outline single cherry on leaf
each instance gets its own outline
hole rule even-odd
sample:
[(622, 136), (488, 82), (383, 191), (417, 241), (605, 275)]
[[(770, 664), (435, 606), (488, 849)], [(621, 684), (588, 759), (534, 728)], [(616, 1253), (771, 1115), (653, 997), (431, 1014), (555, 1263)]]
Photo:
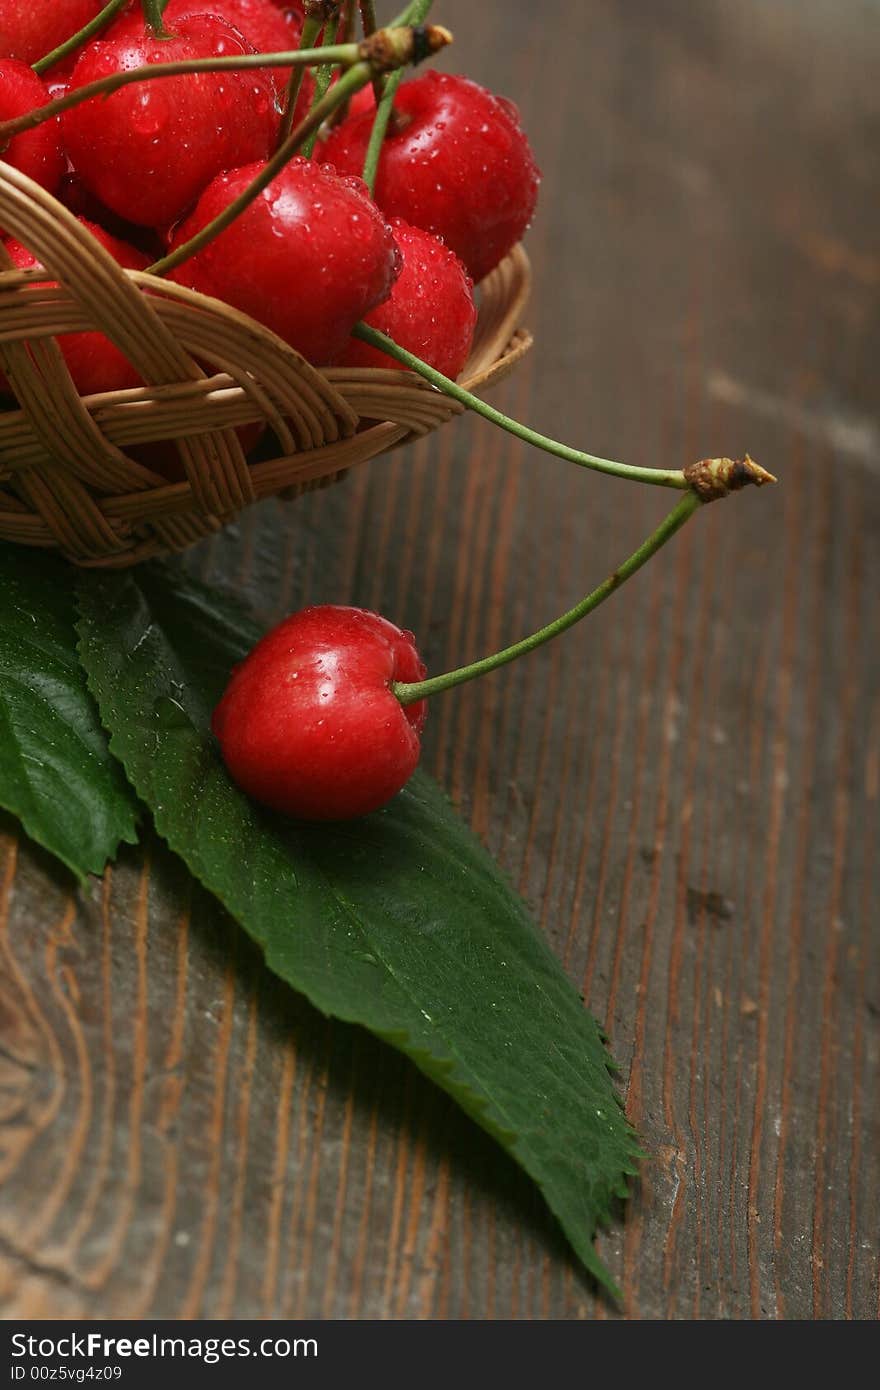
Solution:
[[(65, 168), (64, 157), (62, 153), (59, 122), (57, 118), (20, 134), (11, 140), (0, 156), (7, 163), (15, 167), (52, 193), (56, 191)], [(28, 64), (16, 59), (2, 58), (0, 62), (0, 121), (7, 120), (44, 105), (52, 98), (46, 85)]]
[[(219, 171), (266, 157), (274, 142), (280, 119), (276, 83), (261, 70), (189, 74), (130, 84), (109, 96), (95, 97), (63, 113), (63, 140), (74, 169), (88, 189), (112, 211), (131, 222), (150, 227), (168, 227), (182, 215)], [(71, 91), (119, 71), (157, 63), (255, 52), (240, 33), (217, 15), (203, 13), (179, 19), (172, 37), (159, 39), (145, 29), (141, 18), (133, 14), (117, 21), (111, 34), (90, 44), (81, 52), (70, 79)]]
[(230, 776), (248, 796), (286, 815), (313, 820), (342, 820), (364, 815), (385, 805), (411, 777), (420, 757), (420, 736), (428, 712), (424, 700), (403, 706), (392, 691), (393, 682), (419, 680), (426, 674), (412, 635), (375, 613), (351, 607), (325, 605), (306, 608), (284, 620), (264, 637), (234, 671), (211, 722)]
[[(343, 352), (354, 324), (387, 296), (400, 268), (400, 255), (390, 229), (360, 179), (340, 176), (326, 167), (296, 155), (231, 225), (172, 272), (172, 279), (223, 300), (266, 325), (317, 366), (335, 362)], [(204, 192), (191, 216), (180, 225), (171, 244), (171, 252), (198, 233), (242, 193), (261, 169), (257, 163), (219, 175)]]
[[(400, 85), (394, 99), (394, 118), (383, 142), (374, 190), (375, 199), (387, 216), (398, 216), (439, 236), (461, 259), (476, 283), (486, 276), (521, 238), (531, 220), (536, 204), (540, 174), (514, 105), (467, 78), (431, 70)], [(318, 157), (345, 173), (362, 171), (373, 121), (372, 111), (361, 111), (341, 122), (320, 146)]]

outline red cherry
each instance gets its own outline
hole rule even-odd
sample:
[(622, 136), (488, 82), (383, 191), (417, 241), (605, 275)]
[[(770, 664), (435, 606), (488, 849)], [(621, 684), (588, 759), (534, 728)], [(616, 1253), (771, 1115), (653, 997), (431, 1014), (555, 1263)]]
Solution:
[[(476, 320), (476, 311), (470, 278), (458, 257), (436, 237), (397, 218), (389, 222), (402, 257), (402, 268), (388, 298), (366, 316), (367, 322), (453, 380), (461, 372), (470, 352)], [(341, 359), (343, 366), (399, 368), (399, 363), (372, 346), (353, 337)]]
[[(395, 99), (396, 123), (386, 136), (379, 163), (374, 197), (384, 211), (439, 235), (461, 258), (476, 283), (483, 278), (521, 238), (534, 212), (540, 175), (514, 106), (464, 77), (430, 71), (401, 86)], [(370, 111), (350, 116), (330, 133), (318, 156), (343, 172), (361, 172), (372, 124)]]
[[(344, 177), (312, 161), (296, 156), (260, 195), (227, 229), (172, 273), (179, 282), (223, 300), (265, 324), (315, 364), (324, 365), (340, 357), (355, 322), (387, 296), (399, 269), (400, 257), (391, 232), (360, 179)], [(219, 175), (202, 195), (192, 215), (179, 227), (171, 245), (172, 250), (196, 234), (243, 191), (262, 166), (254, 164)]]
[[(163, 18), (166, 24), (173, 25), (177, 18), (188, 13), (210, 13), (218, 15), (235, 25), (259, 51), (269, 52), (295, 48), (299, 43), (304, 22), (303, 6), (295, 0), (168, 0), (163, 11)], [(129, 0), (127, 11), (142, 10), (142, 0)], [(260, 37), (266, 42), (257, 44)]]
[(90, 21), (105, 4), (107, 0), (0, 0), (0, 56), (17, 58), (30, 64), (45, 56)]
[(234, 673), (211, 721), (230, 775), (246, 794), (275, 810), (307, 820), (341, 820), (363, 815), (384, 805), (400, 790), (416, 768), (427, 710), (425, 701), (402, 706), (391, 689), (392, 682), (419, 680), (426, 674), (412, 635), (372, 612), (349, 607), (309, 607), (283, 621), (260, 641)]
[[(64, 169), (59, 123), (56, 119), (24, 132), (13, 139), (2, 154), (2, 159), (30, 177), (50, 192), (54, 192), (58, 186)], [(26, 64), (16, 59), (0, 59), (0, 121), (6, 120), (46, 104), (51, 98), (44, 81)]]
[(304, 22), (304, 12), (302, 0), (269, 0), (274, 8), (279, 9), (295, 19), (299, 24), (301, 29)]
[[(168, 27), (175, 29), (182, 18), (209, 12), (236, 28), (257, 52), (279, 52), (296, 49), (299, 45), (303, 26), (303, 14), (290, 6), (278, 8), (269, 0), (170, 0), (163, 13), (163, 20)], [(295, 113), (295, 121), (302, 119), (309, 109), (314, 92), (314, 80), (310, 72), (305, 70)], [(272, 77), (278, 89), (285, 90), (291, 73), (291, 68), (265, 69), (265, 75)], [(139, 8), (141, 0), (135, 0), (135, 5)]]
[(370, 117), (374, 117), (376, 109), (375, 93), (371, 84), (367, 84), (353, 93), (350, 99), (347, 114), (352, 116), (363, 113), (369, 113)]
[(189, 14), (210, 12), (219, 16), (239, 30), (258, 52), (279, 52), (296, 48), (300, 40), (303, 24), (302, 16), (290, 7), (278, 8), (269, 0), (169, 0), (163, 15), (166, 24), (173, 28), (178, 19)]
[[(158, 441), (126, 447), (126, 453), (144, 466), (161, 475), (172, 483), (183, 482), (186, 477), (186, 471), (179, 451), (175, 444), (169, 440)], [(258, 422), (237, 427), (235, 431), (245, 455), (249, 455), (256, 449), (265, 431), (265, 424)]]
[[(78, 392), (82, 395), (127, 388), (142, 384), (141, 379), (119, 349), (98, 331), (59, 335), (58, 342)], [(84, 218), (78, 219), (124, 268), (144, 270), (148, 263), (147, 258), (134, 248), (112, 236), (102, 228)], [(3, 244), (15, 266), (23, 270), (40, 264), (30, 250), (13, 238)], [(0, 375), (0, 390), (9, 391), (8, 382)]]
[[(94, 98), (64, 113), (62, 130), (68, 155), (84, 184), (108, 207), (131, 222), (153, 227), (167, 226), (180, 217), (208, 183), (222, 169), (267, 156), (278, 126), (275, 85), (261, 71), (192, 74), (130, 85), (107, 97)], [(146, 31), (137, 15), (118, 22), (111, 37), (97, 40), (81, 52), (71, 77), (72, 90), (115, 72), (153, 63), (253, 51), (236, 30), (214, 15), (202, 14), (180, 20), (173, 38), (159, 40)]]

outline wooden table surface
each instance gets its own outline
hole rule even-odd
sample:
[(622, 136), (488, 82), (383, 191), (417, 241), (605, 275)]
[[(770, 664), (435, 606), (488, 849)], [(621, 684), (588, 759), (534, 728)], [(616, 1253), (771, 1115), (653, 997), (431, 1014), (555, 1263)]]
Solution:
[[(609, 1032), (632, 1116), (651, 1153), (635, 1197), (599, 1246), (626, 1293), (625, 1316), (868, 1318), (878, 1315), (878, 832), (880, 828), (878, 242), (880, 8), (867, 0), (446, 0), (435, 7), (458, 43), (446, 62), (517, 98), (544, 172), (541, 211), (528, 242), (536, 276), (533, 353), (496, 399), (540, 428), (609, 456), (665, 466), (748, 449), (782, 484), (711, 507), (583, 628), (514, 667), (434, 702), (425, 759), (526, 896), (571, 976)], [(620, 1316), (580, 1272), (532, 1188), (500, 1151), (402, 1058), (358, 1030), (326, 1021), (270, 977), (239, 931), (201, 894), (158, 840), (132, 852), (82, 895), (6, 819), (1, 856), (0, 1285), (6, 1316), (581, 1318)], [(268, 620), (309, 599), (373, 605), (417, 631), (434, 670), (499, 647), (562, 611), (630, 551), (669, 504), (667, 494), (580, 472), (470, 418), (297, 504), (268, 503), (192, 558), (198, 572), (246, 587)]]

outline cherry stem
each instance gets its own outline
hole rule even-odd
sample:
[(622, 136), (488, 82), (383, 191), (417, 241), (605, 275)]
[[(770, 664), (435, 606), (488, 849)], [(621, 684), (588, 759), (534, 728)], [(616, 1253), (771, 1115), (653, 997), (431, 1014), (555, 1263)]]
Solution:
[[(321, 103), (329, 89), (333, 73), (333, 64), (328, 62), (321, 65), (318, 70), (315, 77), (315, 93), (313, 101), (313, 109)], [(324, 29), (322, 48), (329, 48), (335, 45), (337, 30), (338, 13), (332, 21), (328, 19)], [(305, 157), (310, 158), (313, 152), (318, 130), (316, 126), (311, 134), (304, 141), (301, 148), (301, 152)], [(339, 103), (334, 103), (334, 110)]]
[(690, 485), (683, 470), (669, 470), (628, 465), (580, 451), (533, 430), (499, 411), (397, 344), (385, 334), (361, 321), (353, 328), (352, 335), (372, 345), (410, 368), (443, 392), (518, 438), (547, 452), (581, 466), (635, 481), (685, 490)]
[(357, 0), (359, 10), (361, 18), (362, 29), (364, 36), (367, 36), (377, 28), (376, 14), (374, 0)]
[[(387, 78), (380, 99), (377, 98), (377, 106), (365, 156), (362, 177), (372, 195), (374, 189), (382, 147), (392, 113), (394, 98), (404, 75), (404, 70), (400, 69)], [(409, 8), (408, 21), (414, 24), (421, 24), (425, 19), (431, 7), (432, 0), (416, 0)]]
[(567, 612), (546, 626), (512, 646), (461, 668), (415, 683), (393, 683), (391, 688), (401, 704), (406, 705), (422, 700), (495, 670), (544, 644), (570, 628), (595, 609), (636, 572), (677, 532), (703, 503), (696, 491), (689, 491), (634, 553), (601, 584)]
[(356, 8), (357, 0), (343, 0), (343, 9), (342, 26), (344, 34), (347, 40), (351, 40), (354, 36), (356, 24)]
[(394, 99), (403, 77), (403, 71), (399, 70), (388, 77), (385, 82), (381, 98), (378, 102), (365, 155), (362, 177), (372, 196), (374, 189), (380, 156), (385, 137), (392, 113)]
[(146, 26), (156, 38), (166, 38), (170, 36), (164, 25), (163, 16), (164, 5), (163, 0), (141, 0)]
[(32, 64), (34, 71), (41, 74), (66, 58), (100, 32), (120, 10), (127, 6), (128, 0), (110, 0), (107, 4), (83, 27), (39, 60)]
[[(366, 38), (377, 29), (377, 24), (374, 0), (358, 0), (358, 6), (361, 19), (362, 32)], [(373, 80), (373, 88), (375, 104), (377, 109), (382, 99), (384, 87), (383, 79), (377, 74)]]
[[(286, 101), (279, 132), (279, 145), (286, 141), (292, 129), (294, 112), (304, 76), (305, 68), (301, 65), (293, 67), (287, 88)], [(310, 49), (317, 39), (321, 28), (321, 23), (319, 19), (309, 16), (305, 18), (300, 41), (300, 50)]]
[[(342, 27), (342, 41), (349, 42), (353, 40), (356, 27), (356, 0), (344, 0)], [(329, 123), (335, 126), (347, 117), (351, 100), (347, 99), (333, 113)]]

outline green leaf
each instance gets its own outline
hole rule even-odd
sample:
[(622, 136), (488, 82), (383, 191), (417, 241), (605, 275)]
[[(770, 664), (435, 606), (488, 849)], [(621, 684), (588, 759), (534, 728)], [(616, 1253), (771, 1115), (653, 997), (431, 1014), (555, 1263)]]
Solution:
[(11, 545), (0, 545), (0, 804), (20, 818), (28, 834), (66, 864), (79, 878), (101, 871), (122, 840), (135, 843), (138, 803), (108, 745), (76, 651), (74, 584), (71, 567), (54, 556)]
[(208, 730), (210, 713), (231, 671), (260, 634), (246, 615), (215, 593), (156, 566), (118, 576), (84, 575), (80, 585), (80, 652), (115, 751), (171, 846), (262, 947), (269, 966), (326, 1013), (365, 1026), (404, 1051), (503, 1144), (537, 1182), (585, 1266), (611, 1287), (591, 1243), (597, 1224), (608, 1217), (612, 1196), (624, 1196), (639, 1150), (612, 1087), (601, 1032), (495, 865), (428, 777), (418, 774), (389, 807), (359, 822), (311, 827), (283, 820), (255, 806), (231, 784)]

